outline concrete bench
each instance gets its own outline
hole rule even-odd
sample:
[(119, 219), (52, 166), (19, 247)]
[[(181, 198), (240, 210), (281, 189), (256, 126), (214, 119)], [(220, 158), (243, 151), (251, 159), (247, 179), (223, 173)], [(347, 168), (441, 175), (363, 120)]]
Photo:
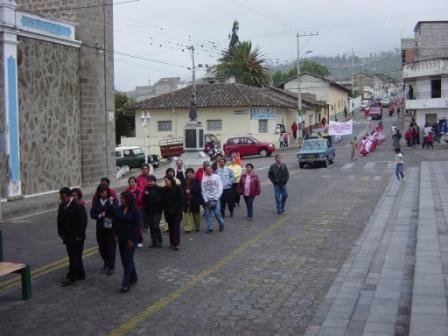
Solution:
[(31, 267), (28, 265), (17, 263), (3, 261), (2, 231), (0, 229), (0, 277), (13, 273), (17, 273), (21, 275), (22, 291), (22, 299), (27, 300), (31, 299), (32, 294), (31, 287)]

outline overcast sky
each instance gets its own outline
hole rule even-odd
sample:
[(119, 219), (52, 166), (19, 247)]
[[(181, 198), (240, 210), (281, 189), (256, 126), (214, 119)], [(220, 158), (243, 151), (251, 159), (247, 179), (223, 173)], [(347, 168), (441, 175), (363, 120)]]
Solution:
[[(187, 68), (192, 62), (185, 45), (194, 45), (197, 50), (196, 59), (198, 64), (212, 65), (216, 62), (219, 52), (228, 45), (228, 38), (234, 19), (240, 22), (239, 40), (250, 40), (261, 49), (266, 58), (275, 63), (294, 59), (296, 55), (296, 40), (294, 32), (298, 29), (302, 33), (316, 32), (320, 34), (312, 38), (302, 37), (301, 42), (304, 51), (312, 51), (312, 55), (320, 55), (333, 56), (339, 54), (349, 54), (353, 50), (359, 56), (400, 47), (400, 38), (412, 36), (415, 23), (420, 20), (448, 20), (448, 0), (279, 0), (275, 1), (261, 0), (143, 0), (134, 3), (118, 4), (125, 0), (115, 0), (114, 13), (115, 67), (115, 84), (117, 89), (130, 90), (139, 85), (152, 84), (162, 77), (179, 76), (187, 80), (191, 80), (191, 74)], [(121, 53), (143, 57), (145, 60), (128, 57)]]

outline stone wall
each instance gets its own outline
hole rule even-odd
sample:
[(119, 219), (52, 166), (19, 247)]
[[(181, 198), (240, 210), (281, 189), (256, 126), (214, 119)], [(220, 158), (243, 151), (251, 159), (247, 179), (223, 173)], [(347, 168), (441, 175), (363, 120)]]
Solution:
[[(87, 0), (82, 2), (74, 0), (17, 0), (18, 10), (27, 10), (46, 17), (64, 20), (76, 26), (76, 39), (82, 41), (80, 52), (80, 69), (79, 73), (80, 89), (81, 131), (81, 156), (82, 178), (83, 184), (96, 183), (100, 177), (106, 175), (113, 176), (115, 168), (115, 137), (113, 75), (113, 6), (98, 6), (99, 3), (110, 3), (110, 0)], [(94, 7), (79, 9), (80, 5), (84, 7), (95, 5)]]
[(448, 57), (448, 22), (424, 22), (420, 24), (419, 29), (416, 33), (416, 37), (418, 45), (418, 56), (419, 60), (425, 60), (434, 58), (439, 57)]
[(21, 172), (23, 193), (28, 195), (45, 191), (56, 190), (64, 186), (75, 186), (81, 184), (80, 106), (79, 89), (79, 49), (19, 36), (18, 53), (18, 75), (20, 122)]

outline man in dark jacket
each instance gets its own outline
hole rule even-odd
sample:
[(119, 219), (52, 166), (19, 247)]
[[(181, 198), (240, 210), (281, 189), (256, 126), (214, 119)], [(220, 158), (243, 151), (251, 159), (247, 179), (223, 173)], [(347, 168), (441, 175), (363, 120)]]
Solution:
[(68, 286), (72, 284), (77, 280), (81, 280), (85, 278), (85, 272), (83, 266), (82, 256), (84, 245), (84, 241), (86, 237), (87, 219), (87, 214), (84, 206), (81, 204), (73, 200), (70, 188), (64, 187), (59, 191), (61, 203), (58, 208), (57, 223), (58, 229), (58, 233), (66, 247), (69, 260), (69, 271), (65, 279), (62, 283), (62, 286)]
[(155, 176), (149, 174), (148, 179), (148, 185), (143, 192), (142, 201), (144, 209), (143, 220), (144, 218), (144, 224), (147, 229), (149, 227), (152, 244), (148, 247), (153, 248), (162, 248), (162, 234), (160, 228), (160, 224), (163, 208), (163, 192), (161, 187), (157, 185), (157, 180)]
[(268, 177), (272, 183), (274, 187), (274, 192), (276, 204), (276, 209), (278, 214), (283, 214), (285, 205), (288, 195), (286, 185), (289, 179), (289, 172), (286, 166), (282, 161), (280, 154), (275, 154), (275, 162), (270, 168), (268, 173)]

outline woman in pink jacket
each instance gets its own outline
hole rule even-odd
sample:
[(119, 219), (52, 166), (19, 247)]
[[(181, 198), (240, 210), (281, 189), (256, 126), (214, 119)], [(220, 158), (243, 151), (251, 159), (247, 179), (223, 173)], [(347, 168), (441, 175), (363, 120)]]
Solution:
[(241, 177), (240, 181), (238, 185), (238, 191), (244, 198), (246, 204), (247, 210), (247, 220), (250, 221), (253, 219), (253, 203), (256, 196), (260, 195), (261, 191), (261, 186), (260, 181), (257, 175), (253, 172), (254, 166), (250, 163), (246, 163), (246, 171)]

